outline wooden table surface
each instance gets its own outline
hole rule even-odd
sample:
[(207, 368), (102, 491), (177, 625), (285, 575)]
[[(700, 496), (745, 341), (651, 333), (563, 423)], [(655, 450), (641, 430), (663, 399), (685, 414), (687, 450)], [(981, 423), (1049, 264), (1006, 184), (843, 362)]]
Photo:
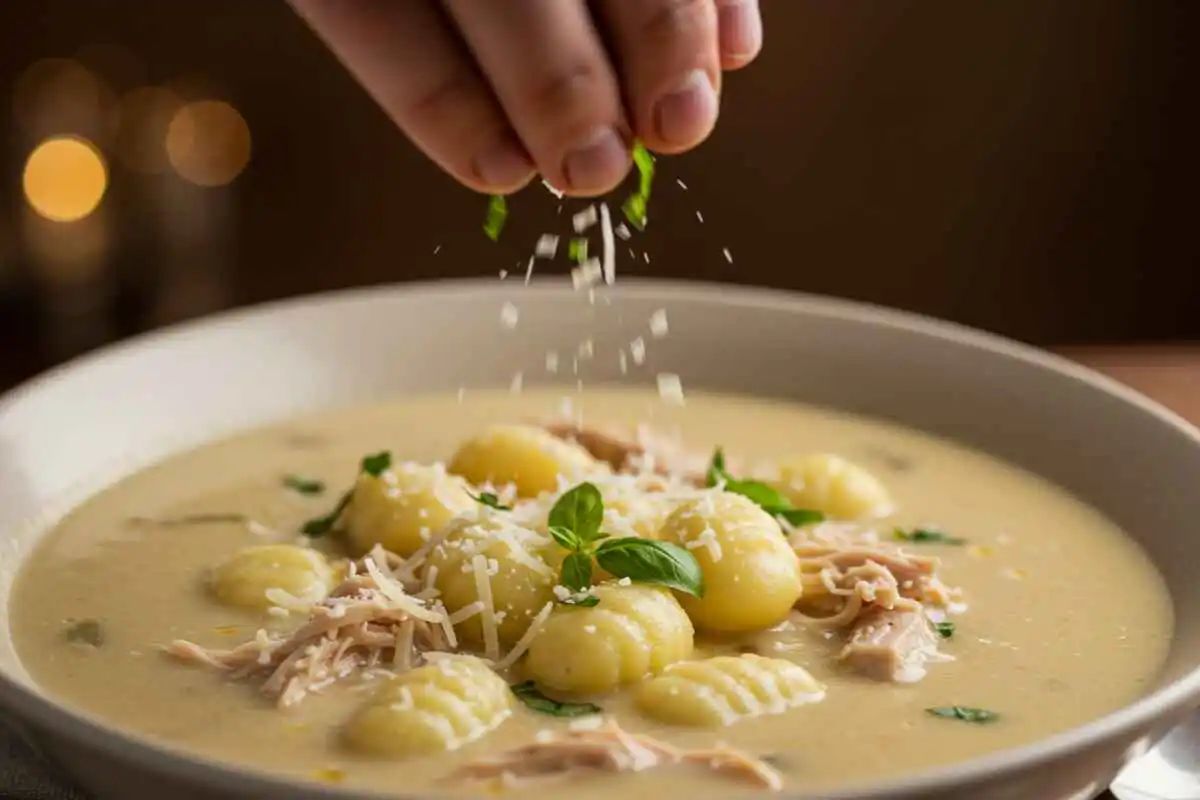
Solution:
[[(1200, 344), (1172, 346), (1129, 346), (1061, 348), (1057, 352), (1121, 381), (1165, 405), (1200, 426)], [(1112, 793), (1106, 792), (1098, 800), (1114, 800)]]

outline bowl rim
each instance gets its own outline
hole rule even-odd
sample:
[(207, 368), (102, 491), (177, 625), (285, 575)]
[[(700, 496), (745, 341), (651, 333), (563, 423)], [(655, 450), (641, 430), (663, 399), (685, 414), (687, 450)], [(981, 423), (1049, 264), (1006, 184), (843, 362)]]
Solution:
[[(838, 319), (851, 323), (900, 329), (937, 340), (961, 345), (1074, 379), (1160, 420), (1200, 449), (1200, 430), (1176, 413), (1130, 387), (1067, 358), (1003, 336), (921, 314), (862, 301), (712, 281), (671, 280), (630, 277), (605, 290), (616, 297), (703, 302)], [(570, 296), (574, 291), (569, 284), (515, 285), (498, 282), (495, 278), (464, 278), (382, 284), (306, 294), (241, 306), (144, 332), (69, 360), (32, 377), (0, 395), (0, 417), (84, 369), (102, 367), (105, 361), (138, 353), (266, 317), (331, 306), (347, 308), (409, 297), (451, 300), (487, 292), (495, 296)], [(4, 672), (0, 672), (0, 706), (12, 707), (43, 728), (121, 760), (213, 788), (243, 791), (288, 792), (293, 796), (340, 798), (391, 796), (315, 784), (195, 754), (110, 725), (92, 715), (25, 688)], [(1183, 676), (1104, 716), (1031, 743), (891, 779), (857, 783), (820, 794), (826, 800), (875, 797), (941, 791), (1003, 773), (1014, 773), (1050, 763), (1154, 724), (1200, 701), (1200, 667), (1199, 663)]]

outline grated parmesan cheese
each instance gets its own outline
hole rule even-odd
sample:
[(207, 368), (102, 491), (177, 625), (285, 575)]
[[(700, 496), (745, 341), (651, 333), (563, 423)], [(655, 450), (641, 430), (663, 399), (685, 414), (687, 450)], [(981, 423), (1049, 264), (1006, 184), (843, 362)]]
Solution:
[(486, 558), (481, 554), (477, 554), (472, 557), (472, 563), (477, 596), (483, 607), (481, 620), (483, 633), (485, 657), (496, 663), (500, 658), (499, 651), (498, 626), (492, 591), (487, 576), (487, 569)]
[(651, 333), (654, 338), (663, 338), (668, 334), (669, 330), (667, 315), (665, 309), (657, 309), (651, 316), (649, 320), (649, 325)]
[(552, 259), (556, 256), (559, 243), (559, 236), (551, 234), (543, 234), (539, 239), (535, 247), (535, 256), (539, 258)]
[(615, 282), (615, 244), (610, 212), (607, 203), (601, 203), (600, 211), (602, 239), (603, 275), (605, 283), (612, 286)]
[(572, 221), (573, 227), (576, 233), (581, 234), (597, 223), (599, 219), (596, 205), (594, 204), (574, 215)]
[(512, 302), (507, 302), (502, 306), (501, 313), (501, 321), (505, 328), (512, 329), (518, 326), (519, 319), (519, 310)]
[(659, 373), (656, 378), (659, 395), (664, 401), (681, 406), (685, 404), (684, 397), (684, 393), (680, 377), (676, 374), (672, 373)]
[(508, 654), (496, 664), (496, 668), (502, 670), (511, 666), (522, 657), (538, 634), (553, 610), (553, 603), (547, 602), (533, 619), (530, 625)]
[(644, 363), (646, 355), (646, 347), (644, 339), (639, 336), (632, 341), (629, 346), (630, 354), (635, 364), (640, 365)]

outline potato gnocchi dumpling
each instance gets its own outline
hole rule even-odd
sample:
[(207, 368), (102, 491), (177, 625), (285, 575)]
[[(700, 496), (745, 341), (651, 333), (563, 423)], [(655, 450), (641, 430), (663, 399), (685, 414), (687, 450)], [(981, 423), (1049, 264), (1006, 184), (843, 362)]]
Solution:
[(258, 545), (244, 548), (235, 552), (225, 560), (212, 568), (208, 577), (209, 589), (222, 604), (252, 609), (264, 610), (276, 605), (268, 596), (271, 589), (281, 590), (293, 596), (314, 602), (324, 599), (334, 584), (334, 570), (322, 554), (312, 549), (291, 545)]
[(831, 454), (812, 454), (783, 460), (776, 465), (777, 475), (768, 482), (797, 507), (817, 510), (834, 519), (854, 520), (887, 516), (895, 509), (888, 489), (878, 478), (864, 468), (840, 456)]
[(666, 495), (647, 493), (637, 486), (618, 485), (601, 487), (604, 503), (604, 523), (601, 528), (615, 537), (634, 536), (652, 539), (658, 538), (661, 527), (676, 505)]
[(541, 686), (560, 691), (588, 694), (605, 692), (657, 673), (670, 664), (690, 656), (693, 649), (694, 626), (669, 590), (654, 586), (605, 583), (592, 589), (600, 603), (591, 607), (557, 606), (531, 643), (524, 666), (527, 675)]
[(423, 545), (429, 537), (457, 516), (471, 510), (476, 502), (471, 496), (467, 482), (458, 476), (448, 474), (440, 465), (425, 465), (406, 463), (384, 472), (379, 478), (364, 472), (358, 477), (344, 518), (348, 544), (354, 552), (361, 554), (378, 545), (402, 556), (409, 556)]
[(480, 738), (495, 729), (511, 715), (512, 695), (506, 682), (482, 661), (472, 656), (443, 656), (434, 663), (396, 675), (375, 693), (348, 722), (343, 731), (343, 740), (351, 748), (365, 754), (396, 758), (452, 751)]
[[(554, 546), (547, 537), (515, 524), (502, 513), (480, 510), (484, 512), (477, 518), (464, 518), (453, 521), (446, 539), (432, 550), (423, 574), (440, 592), (439, 596), (451, 614), (481, 599), (476, 574), (477, 556), (481, 556), (486, 570), (486, 581), (497, 617), (499, 643), (506, 647), (516, 643), (527, 630), (533, 618), (554, 598), (552, 588), (558, 581), (558, 574), (546, 561), (544, 555)], [(470, 644), (484, 643), (482, 615), (477, 614), (455, 626), (459, 636)]]
[(450, 461), (449, 472), (462, 476), (474, 484), (513, 485), (521, 497), (534, 497), (542, 493), (558, 490), (560, 475), (572, 483), (602, 470), (600, 463), (576, 443), (560, 439), (539, 427), (520, 425), (498, 425), (488, 429), (466, 441)]
[(667, 668), (664, 673), (642, 684), (637, 690), (636, 703), (640, 711), (658, 721), (679, 726), (713, 727), (729, 725), (749, 718), (782, 713), (792, 708), (824, 699), (824, 687), (800, 666), (786, 660), (747, 654), (739, 656), (720, 656), (701, 661), (682, 662)]
[(701, 598), (681, 594), (680, 601), (697, 628), (713, 632), (738, 633), (766, 629), (782, 621), (802, 594), (800, 564), (777, 521), (752, 501), (742, 496), (725, 492), (713, 492), (681, 506), (668, 517), (660, 532), (660, 539), (686, 548), (696, 557), (704, 576), (706, 594)]

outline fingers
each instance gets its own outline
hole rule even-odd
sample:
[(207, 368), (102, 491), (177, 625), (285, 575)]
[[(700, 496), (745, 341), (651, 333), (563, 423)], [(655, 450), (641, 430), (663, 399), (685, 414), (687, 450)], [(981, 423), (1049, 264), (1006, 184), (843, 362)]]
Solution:
[(651, 150), (667, 153), (681, 152), (699, 144), (711, 133), (718, 115), (722, 58), (719, 48), (718, 13), (714, 0), (603, 0), (602, 9), (615, 45), (637, 134)]
[(508, 114), (509, 119), (543, 176), (557, 188), (575, 195), (596, 195), (616, 188), (631, 167), (629, 127), (624, 117), (618, 82), (584, 0), (444, 0), (447, 7)]
[(755, 59), (761, 50), (763, 41), (763, 24), (758, 0), (715, 0), (718, 10), (719, 32), (719, 46), (723, 68), (727, 70), (735, 70), (745, 66)]
[(535, 167), (492, 93), (433, 1), (419, 0), (289, 0), (294, 8), (316, 31), (399, 126), (432, 160), (464, 184), (482, 192), (509, 193), (526, 184), (535, 175)]

